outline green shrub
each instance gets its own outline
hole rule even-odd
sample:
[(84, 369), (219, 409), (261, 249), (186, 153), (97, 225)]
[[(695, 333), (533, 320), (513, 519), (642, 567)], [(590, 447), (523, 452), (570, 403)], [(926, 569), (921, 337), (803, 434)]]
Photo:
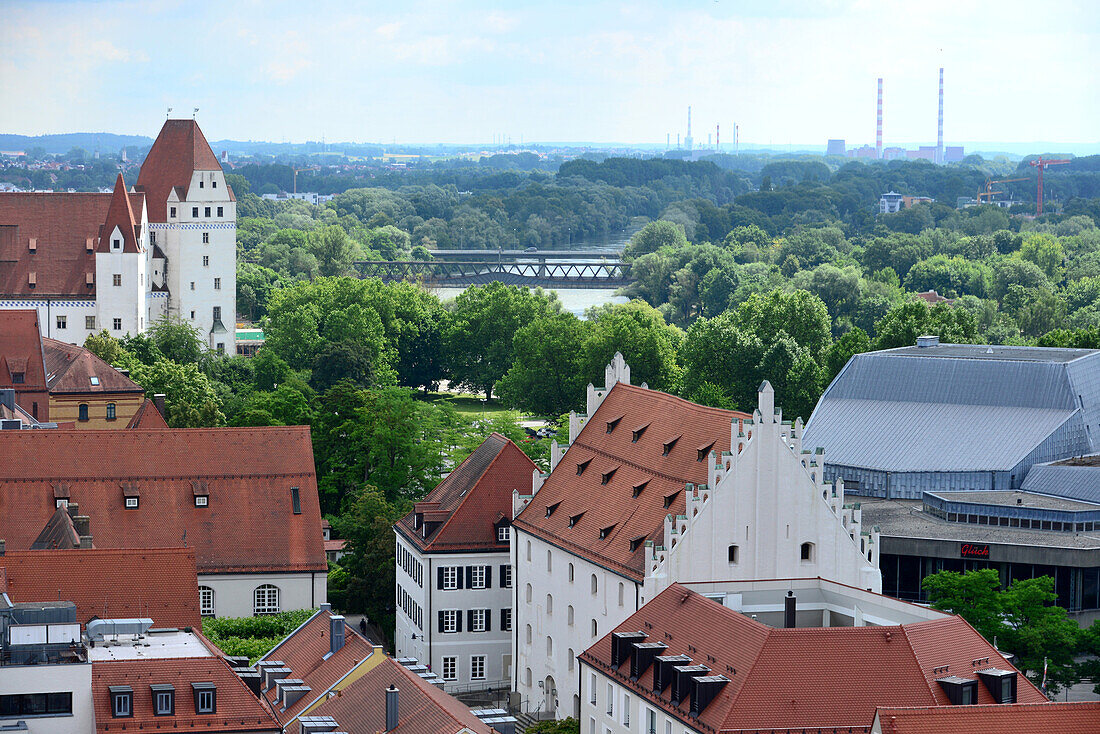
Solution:
[(234, 618), (208, 618), (203, 621), (203, 634), (229, 656), (248, 656), (252, 663), (264, 655), (287, 635), (308, 619), (316, 611), (311, 609), (303, 609), (284, 612), (275, 615)]

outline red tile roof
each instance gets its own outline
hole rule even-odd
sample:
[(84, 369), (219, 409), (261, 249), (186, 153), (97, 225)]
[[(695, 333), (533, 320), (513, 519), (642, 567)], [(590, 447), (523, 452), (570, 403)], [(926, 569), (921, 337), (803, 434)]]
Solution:
[(197, 170), (220, 171), (221, 167), (195, 120), (171, 119), (166, 121), (141, 167), (136, 189), (147, 193), (148, 215), (151, 222), (167, 222), (167, 199), (173, 188), (180, 187), (184, 190), (180, 199), (186, 198), (186, 189), (190, 184), (193, 172)]
[[(256, 697), (221, 657), (196, 657), (98, 662), (92, 663), (92, 690), (97, 733), (137, 730), (147, 727), (151, 730), (231, 732), (280, 732), (281, 728), (270, 709)], [(151, 685), (172, 684), (175, 692), (175, 715), (159, 716), (154, 714)], [(130, 686), (133, 691), (133, 716), (122, 718), (112, 717), (110, 686)], [(216, 714), (200, 714), (196, 712), (192, 683), (213, 683), (216, 687)]]
[(96, 252), (107, 253), (112, 252), (110, 239), (115, 227), (119, 229), (121, 235), (123, 252), (136, 253), (142, 251), (140, 240), (140, 217), (136, 217), (125, 184), (123, 176), (120, 172), (117, 176), (106, 218), (100, 229), (100, 241)]
[[(45, 358), (46, 371), (49, 378), (49, 391), (53, 394), (117, 393), (144, 393), (143, 388), (94, 354), (83, 347), (44, 337), (42, 341), (42, 348)], [(92, 377), (96, 378), (98, 385), (92, 385)]]
[(1100, 702), (1060, 702), (1021, 704), (952, 706), (909, 708), (878, 708), (877, 717), (883, 734), (1035, 734), (1039, 732), (1085, 734), (1100, 734)]
[(383, 654), (345, 623), (345, 645), (326, 659), (331, 644), (330, 629), (332, 614), (326, 610), (320, 610), (266, 654), (260, 660), (280, 660), (293, 672), (287, 677), (302, 680), (311, 690), (292, 706), (284, 710), (281, 704), (275, 702), (277, 689), (273, 688), (265, 693), (266, 698), (279, 713), (280, 719), (285, 722), (296, 716), (364, 661), (373, 654)]
[(86, 549), (9, 551), (0, 558), (0, 567), (6, 568), (7, 592), (15, 602), (28, 602), (61, 600), (76, 603), (78, 623), (85, 624), (92, 618), (152, 618), (156, 627), (197, 627), (201, 625), (198, 603), (198, 589), (194, 548), (173, 548), (130, 550), (92, 548)]
[[(0, 388), (10, 388), (15, 390), (17, 403), (30, 413), (34, 402), (39, 403), (38, 420), (48, 421), (48, 396), (45, 364), (37, 314), (36, 310), (0, 310)], [(23, 373), (23, 381), (20, 385), (13, 382), (13, 374)], [(0, 273), (5, 265), (0, 262)]]
[[(95, 546), (103, 548), (194, 547), (199, 573), (265, 571), (326, 571), (311, 441), (308, 427), (268, 427), (106, 431), (0, 431), (0, 524), (0, 536), (6, 539), (9, 550), (27, 548), (55, 510), (54, 483), (69, 483), (72, 501), (79, 504), (81, 514), (90, 517)], [(123, 508), (123, 485), (135, 488), (140, 495), (138, 509)], [(195, 486), (209, 491), (209, 506), (194, 507)], [(299, 487), (301, 514), (292, 513), (292, 487)]]
[(151, 400), (146, 399), (138, 409), (127, 425), (127, 429), (167, 429), (168, 425), (159, 411)]
[[(467, 728), (476, 734), (492, 734), (492, 728), (478, 719), (465, 704), (422, 679), (391, 658), (387, 658), (341, 692), (310, 712), (310, 716), (332, 716), (338, 724), (338, 730), (350, 734), (374, 734), (385, 731), (385, 691), (393, 684), (399, 691), (398, 726), (390, 732), (398, 734), (457, 734)], [(296, 734), (301, 728), (296, 725), (289, 730)]]
[(707, 462), (699, 459), (700, 453), (730, 451), (732, 422), (751, 417), (744, 413), (701, 406), (668, 394), (620, 383), (615, 384), (528, 506), (514, 519), (515, 526), (637, 581), (644, 577), (644, 540), (658, 538), (666, 515), (685, 513), (684, 484), (707, 482)]
[[(0, 193), (0, 295), (33, 297), (64, 296), (92, 299), (95, 295), (95, 254), (101, 227), (105, 223), (114, 194), (95, 193)], [(127, 195), (138, 223), (144, 207), (144, 194), (137, 193)], [(31, 238), (35, 240), (36, 248), (33, 252), (29, 247)], [(35, 278), (34, 288), (29, 285), (32, 272)], [(88, 282), (89, 273), (93, 280)]]
[[(613, 632), (646, 631), (647, 641), (666, 643), (665, 655), (685, 654), (711, 669), (711, 675), (724, 675), (730, 680), (697, 719), (715, 731), (800, 729), (804, 727), (853, 727), (853, 731), (865, 731), (877, 706), (945, 706), (950, 702), (936, 680), (951, 675), (976, 679), (975, 670), (993, 667), (1012, 669), (989, 643), (959, 617), (892, 626), (772, 629), (691, 591), (675, 583), (618, 626)], [(677, 710), (670, 705), (670, 688), (656, 698), (652, 692), (653, 665), (635, 682), (631, 682), (629, 657), (618, 669), (611, 666), (611, 637), (610, 633), (580, 655), (583, 661), (688, 723), (689, 702), (682, 702)], [(1031, 703), (1047, 700), (1021, 673), (1018, 675), (1018, 701)], [(990, 692), (979, 683), (978, 703), (993, 703)]]
[[(538, 467), (510, 440), (495, 431), (452, 472), (414, 507), (414, 511), (399, 520), (395, 527), (408, 541), (423, 551), (491, 550), (508, 551), (508, 542), (498, 542), (496, 528), (499, 521), (510, 517), (512, 510), (512, 491), (517, 490), (522, 494), (529, 494), (533, 473)], [(429, 509), (439, 524), (425, 539), (422, 528), (418, 530), (414, 523), (415, 514)]]

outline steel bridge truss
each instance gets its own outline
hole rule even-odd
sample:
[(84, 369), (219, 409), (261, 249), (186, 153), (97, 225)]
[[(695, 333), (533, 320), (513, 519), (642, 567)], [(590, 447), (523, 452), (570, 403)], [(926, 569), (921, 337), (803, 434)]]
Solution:
[(496, 280), (512, 284), (524, 284), (573, 288), (599, 287), (604, 288), (620, 287), (632, 282), (629, 264), (615, 261), (523, 262), (501, 262), (495, 263), (433, 260), (429, 261), (360, 261), (356, 263), (362, 278), (378, 277), (384, 282), (397, 281), (421, 282), (427, 285), (442, 286), (476, 285)]

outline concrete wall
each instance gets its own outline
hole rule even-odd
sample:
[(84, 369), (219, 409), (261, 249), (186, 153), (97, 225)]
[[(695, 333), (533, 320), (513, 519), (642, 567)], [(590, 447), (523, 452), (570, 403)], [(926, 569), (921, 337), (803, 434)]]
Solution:
[(197, 584), (214, 589), (216, 617), (242, 617), (253, 616), (253, 594), (258, 585), (273, 584), (280, 589), (280, 611), (314, 608), (327, 601), (327, 573), (320, 571), (312, 574), (308, 572), (303, 573), (199, 574)]
[(0, 718), (0, 728), (23, 720), (32, 734), (59, 734), (90, 733), (95, 731), (95, 721), (91, 682), (92, 665), (88, 663), (76, 664), (0, 667), (0, 694), (72, 692), (72, 716), (52, 716)]

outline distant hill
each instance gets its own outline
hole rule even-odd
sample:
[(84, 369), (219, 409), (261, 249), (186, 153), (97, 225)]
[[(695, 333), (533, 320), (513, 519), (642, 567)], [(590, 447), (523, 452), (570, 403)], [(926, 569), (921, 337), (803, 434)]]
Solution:
[(40, 147), (50, 154), (64, 154), (76, 147), (93, 153), (97, 147), (104, 152), (117, 152), (123, 148), (131, 146), (148, 147), (152, 145), (153, 139), (146, 136), (122, 135), (107, 133), (68, 133), (55, 135), (33, 136), (6, 134), (0, 134), (0, 150), (10, 151), (15, 150), (27, 150), (34, 147)]

